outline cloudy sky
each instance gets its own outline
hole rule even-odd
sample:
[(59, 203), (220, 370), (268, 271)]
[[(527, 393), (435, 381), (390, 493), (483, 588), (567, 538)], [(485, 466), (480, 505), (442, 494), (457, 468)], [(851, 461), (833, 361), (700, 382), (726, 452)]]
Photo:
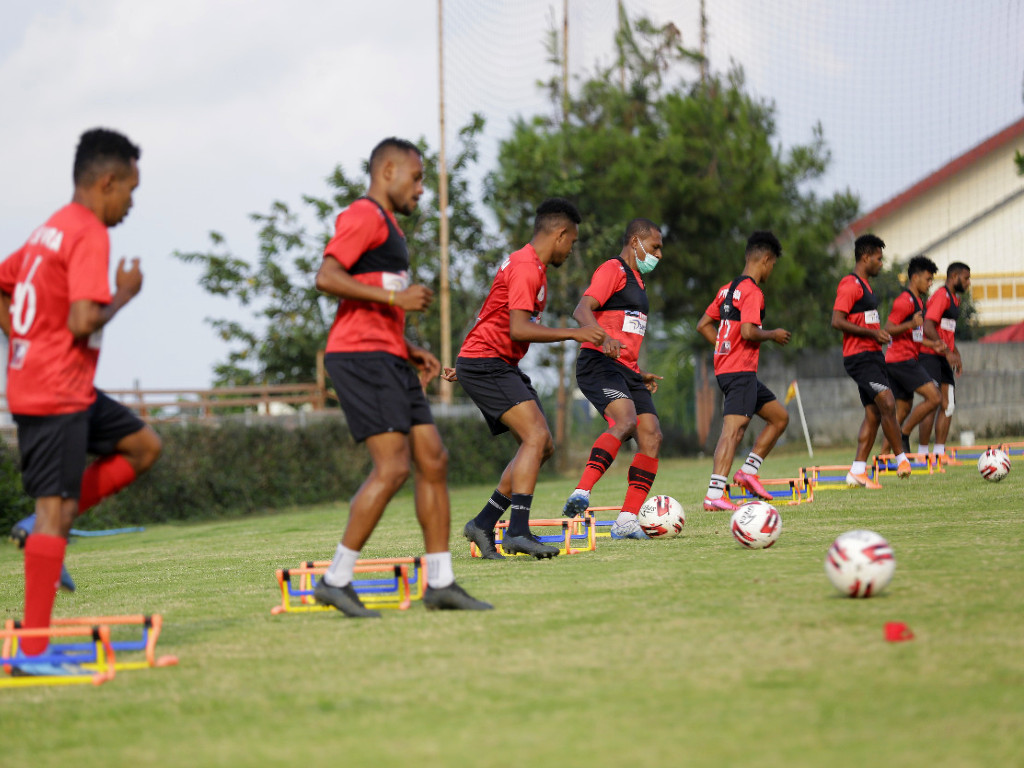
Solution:
[[(101, 125), (121, 129), (142, 146), (141, 183), (130, 217), (112, 233), (112, 256), (141, 255), (146, 282), (143, 292), (107, 329), (97, 382), (105, 388), (208, 386), (213, 364), (228, 352), (203, 321), (205, 317), (247, 316), (226, 301), (207, 296), (196, 284), (197, 269), (172, 259), (171, 252), (205, 249), (209, 230), (222, 231), (238, 256), (251, 255), (256, 238), (247, 214), (265, 210), (276, 198), (296, 205), (302, 195), (325, 192), (324, 179), (338, 162), (353, 173), (379, 138), (394, 134), (438, 142), (437, 3), (433, 0), (304, 0), (294, 3), (222, 0), (36, 0), (32, 3), (4, 3), (0, 28), (0, 102), (3, 112), (0, 158), (0, 252), (11, 252), (71, 194), (70, 169), (77, 137), (86, 128)], [(821, 121), (835, 161), (820, 191), (849, 187), (860, 193), (868, 210), (1024, 115), (1024, 0), (924, 0), (885, 1), (783, 0), (764, 5), (747, 0), (707, 0), (712, 67), (742, 64), (753, 92), (776, 102), (782, 146), (808, 140), (813, 123)], [(562, 0), (445, 0), (446, 86), (450, 130), (476, 109), (489, 118), (484, 164), (514, 115), (548, 109), (533, 83), (548, 74), (542, 39), (553, 18), (561, 19)], [(608, 59), (614, 0), (570, 0), (570, 64), (577, 75)], [(686, 45), (697, 46), (697, 0), (635, 0), (626, 7), (678, 25)]]

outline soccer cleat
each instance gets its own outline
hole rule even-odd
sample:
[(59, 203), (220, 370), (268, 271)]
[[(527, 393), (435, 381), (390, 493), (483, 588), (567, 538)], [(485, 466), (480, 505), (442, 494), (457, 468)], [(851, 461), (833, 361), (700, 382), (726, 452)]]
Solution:
[(758, 474), (748, 474), (739, 469), (733, 476), (733, 482), (741, 486), (754, 495), (768, 501), (772, 501), (773, 498), (760, 482)]
[(908, 460), (904, 460), (898, 465), (897, 470), (897, 476), (900, 478), (905, 478), (910, 476), (912, 472), (911, 466)]
[(575, 517), (585, 513), (589, 506), (590, 495), (590, 491), (583, 490), (577, 488), (568, 498), (563, 509), (562, 515), (566, 517)]
[(707, 511), (734, 511), (739, 508), (724, 496), (716, 499), (712, 499), (706, 496), (703, 502), (703, 509)]
[(338, 587), (330, 585), (321, 577), (314, 590), (314, 597), (318, 603), (331, 606), (342, 612), (346, 617), (359, 618), (380, 618), (379, 611), (367, 609), (362, 603), (352, 584), (348, 584), (343, 587)]
[(476, 545), (483, 559), (501, 560), (505, 559), (503, 555), (497, 551), (495, 543), (495, 535), (494, 530), (487, 531), (476, 524), (475, 519), (471, 519), (465, 526), (463, 532), (465, 538)]
[(67, 676), (78, 676), (92, 674), (75, 663), (67, 662), (58, 663), (37, 661), (23, 661), (12, 665), (10, 671), (12, 677), (44, 677)]
[(559, 554), (559, 549), (545, 544), (537, 539), (531, 532), (527, 534), (514, 536), (506, 534), (501, 543), (505, 554), (525, 554), (534, 556), (538, 559), (551, 558)]
[(649, 537), (645, 534), (640, 525), (637, 515), (626, 512), (621, 512), (618, 517), (611, 527), (610, 533), (613, 539), (648, 539)]
[(480, 611), (493, 609), (493, 605), (476, 599), (471, 596), (454, 581), (450, 585), (440, 588), (435, 588), (428, 585), (422, 597), (422, 601), (428, 610), (446, 609), (451, 610), (473, 610)]
[[(10, 540), (16, 544), (19, 549), (24, 549), (28, 537), (33, 531), (36, 518), (35, 513), (14, 524), (9, 535)], [(64, 564), (62, 562), (59, 584), (62, 589), (72, 593), (76, 591), (76, 584)]]
[(866, 473), (859, 475), (855, 475), (850, 472), (849, 471), (846, 477), (846, 482), (849, 487), (863, 487), (867, 489), (874, 490), (881, 489), (881, 485), (870, 478)]

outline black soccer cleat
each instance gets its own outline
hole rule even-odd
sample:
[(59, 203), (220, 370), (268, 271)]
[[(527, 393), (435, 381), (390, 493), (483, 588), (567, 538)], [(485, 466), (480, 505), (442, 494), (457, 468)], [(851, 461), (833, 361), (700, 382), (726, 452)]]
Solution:
[(351, 583), (342, 587), (338, 587), (327, 584), (321, 577), (314, 590), (314, 597), (318, 603), (334, 607), (347, 617), (358, 618), (380, 618), (380, 611), (368, 609), (363, 605)]
[(465, 526), (463, 532), (465, 538), (476, 545), (483, 559), (500, 560), (505, 560), (504, 556), (497, 551), (495, 543), (495, 535), (494, 530), (487, 531), (476, 524), (475, 519), (471, 519)]
[(505, 535), (501, 543), (504, 551), (508, 554), (526, 554), (534, 556), (538, 559), (551, 558), (556, 556), (560, 553), (559, 548), (547, 545), (537, 539), (531, 532), (527, 534), (515, 536)]
[(476, 599), (471, 596), (454, 581), (450, 585), (440, 588), (435, 588), (428, 585), (423, 595), (422, 600), (427, 610), (471, 610), (480, 611), (493, 609), (493, 605)]

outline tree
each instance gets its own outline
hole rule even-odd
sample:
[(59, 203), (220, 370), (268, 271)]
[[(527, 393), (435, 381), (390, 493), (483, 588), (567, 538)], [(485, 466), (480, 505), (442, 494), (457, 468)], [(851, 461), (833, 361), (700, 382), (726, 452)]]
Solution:
[[(329, 191), (325, 197), (303, 196), (299, 211), (279, 200), (272, 203), (268, 212), (250, 215), (258, 227), (259, 252), (253, 260), (235, 257), (221, 233), (210, 232), (211, 250), (204, 252), (174, 252), (176, 259), (203, 267), (199, 285), (212, 294), (232, 298), (254, 311), (251, 324), (226, 319), (206, 318), (222, 339), (233, 345), (227, 359), (214, 367), (215, 386), (314, 381), (317, 352), (323, 349), (338, 301), (318, 293), (313, 282), (338, 212), (363, 194), (368, 185), (366, 160), (358, 177), (350, 177), (339, 164), (327, 179)], [(482, 264), (495, 248), (475, 210), (469, 190), (469, 178), (478, 158), (477, 142), (485, 121), (476, 114), (460, 131), (457, 152), (449, 170), (451, 286), (453, 334), (460, 339), (477, 309)], [(411, 264), (411, 280), (439, 289), (438, 232), (438, 159), (421, 138), (419, 145), (424, 157), (425, 192), (415, 213), (400, 222), (407, 239)], [(434, 350), (439, 348), (439, 316), (436, 310), (408, 315), (408, 334), (416, 343)]]

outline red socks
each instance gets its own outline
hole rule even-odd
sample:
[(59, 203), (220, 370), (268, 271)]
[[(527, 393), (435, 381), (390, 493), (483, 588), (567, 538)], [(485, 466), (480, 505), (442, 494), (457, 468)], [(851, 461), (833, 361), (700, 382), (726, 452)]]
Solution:
[(79, 514), (83, 513), (97, 504), (103, 499), (118, 492), (135, 480), (136, 476), (135, 470), (123, 455), (117, 454), (98, 459), (91, 463), (85, 470), (82, 477), (79, 501)]
[(628, 487), (621, 511), (637, 514), (640, 507), (646, 499), (657, 474), (658, 459), (637, 452), (628, 472)]
[[(42, 534), (31, 534), (26, 541), (24, 562), (25, 572), (25, 604), (23, 628), (49, 628), (54, 603), (59, 584), (61, 567), (63, 562), (67, 543), (64, 538)], [(49, 644), (46, 637), (26, 638), (21, 640), (21, 648), (26, 655), (37, 655), (43, 653)]]
[(596, 483), (608, 469), (613, 462), (621, 446), (621, 442), (610, 433), (604, 432), (597, 439), (593, 445), (586, 468), (577, 487), (583, 490), (591, 490)]

